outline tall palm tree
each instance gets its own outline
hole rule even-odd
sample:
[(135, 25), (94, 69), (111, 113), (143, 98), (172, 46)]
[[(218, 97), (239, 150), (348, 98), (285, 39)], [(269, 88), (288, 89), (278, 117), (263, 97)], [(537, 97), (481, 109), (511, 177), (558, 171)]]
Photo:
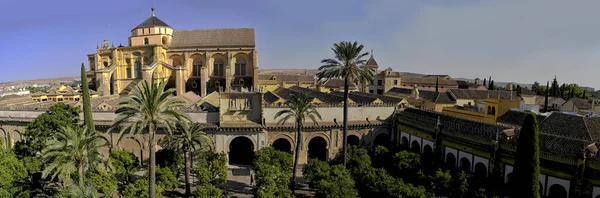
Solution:
[(64, 184), (70, 184), (71, 180), (71, 174), (77, 170), (79, 181), (79, 185), (84, 185), (84, 169), (96, 168), (104, 162), (101, 155), (98, 151), (99, 148), (107, 144), (107, 139), (97, 133), (88, 130), (86, 126), (73, 128), (67, 126), (58, 131), (54, 139), (47, 141), (47, 146), (42, 152), (43, 159), (48, 164), (42, 173), (43, 177), (46, 177), (52, 173), (52, 179), (58, 176), (59, 180)]
[(168, 136), (161, 140), (161, 144), (163, 147), (181, 151), (184, 153), (185, 173), (186, 192), (185, 194), (187, 198), (191, 195), (190, 182), (190, 175), (191, 165), (193, 162), (190, 153), (195, 150), (197, 145), (201, 147), (199, 148), (205, 147), (211, 142), (209, 137), (204, 131), (202, 127), (199, 123), (181, 121), (176, 123), (175, 126), (170, 126), (168, 132)]
[(116, 112), (117, 116), (113, 122), (113, 127), (121, 127), (120, 137), (127, 133), (134, 134), (145, 133), (149, 134), (148, 144), (150, 148), (149, 179), (149, 192), (150, 198), (156, 197), (156, 177), (155, 172), (156, 168), (155, 159), (155, 151), (156, 147), (155, 134), (158, 128), (168, 126), (168, 123), (176, 122), (183, 119), (190, 120), (189, 116), (184, 112), (179, 109), (185, 105), (185, 102), (173, 96), (175, 89), (164, 90), (167, 83), (150, 84), (146, 81), (142, 81), (142, 86), (135, 86), (132, 91), (127, 95), (122, 96), (122, 100), (119, 104)]
[(280, 111), (275, 114), (275, 119), (281, 117), (277, 123), (282, 125), (286, 123), (289, 119), (294, 119), (296, 127), (297, 132), (295, 153), (293, 169), (293, 175), (291, 179), (291, 190), (295, 192), (296, 178), (296, 172), (298, 164), (299, 154), (302, 143), (302, 137), (301, 128), (307, 117), (316, 125), (318, 125), (317, 119), (322, 120), (321, 116), (317, 110), (315, 105), (311, 103), (311, 99), (304, 94), (299, 94), (294, 96), (287, 104), (290, 109), (285, 109)]
[(324, 59), (320, 62), (323, 64), (319, 69), (317, 74), (318, 80), (321, 82), (331, 79), (337, 79), (342, 78), (344, 81), (344, 94), (343, 125), (343, 165), (346, 166), (347, 144), (347, 131), (348, 103), (349, 82), (361, 83), (356, 86), (362, 87), (372, 81), (375, 72), (373, 68), (366, 66), (366, 61), (364, 58), (369, 54), (368, 52), (362, 53), (364, 46), (360, 45), (356, 42), (352, 43), (347, 41), (343, 41), (335, 44), (332, 48), (336, 58)]

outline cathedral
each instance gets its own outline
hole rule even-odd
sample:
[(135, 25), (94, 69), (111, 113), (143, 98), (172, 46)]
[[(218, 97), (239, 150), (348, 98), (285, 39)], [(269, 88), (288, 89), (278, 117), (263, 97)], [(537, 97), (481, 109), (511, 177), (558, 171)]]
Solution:
[(131, 30), (127, 46), (111, 46), (106, 39), (101, 46), (97, 46), (97, 51), (93, 54), (88, 54), (89, 67), (88, 76), (90, 87), (95, 89), (100, 96), (112, 95), (125, 93), (143, 80), (154, 83), (161, 82), (166, 82), (169, 88), (175, 88), (178, 95), (188, 92), (193, 92), (201, 96), (205, 96), (209, 93), (216, 91), (251, 89), (258, 86), (258, 55), (255, 49), (255, 33), (253, 28), (196, 29), (192, 30), (176, 30), (157, 17), (153, 7), (151, 16)]

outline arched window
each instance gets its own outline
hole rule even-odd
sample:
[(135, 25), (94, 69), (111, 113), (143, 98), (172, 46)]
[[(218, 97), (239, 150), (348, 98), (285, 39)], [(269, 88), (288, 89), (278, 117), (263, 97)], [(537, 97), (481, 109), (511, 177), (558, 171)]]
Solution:
[(235, 69), (235, 75), (246, 75), (246, 64), (244, 60), (239, 58), (236, 60)]
[(195, 76), (200, 76), (200, 70), (202, 66), (202, 61), (198, 59), (194, 59), (192, 67), (192, 75)]
[(142, 76), (142, 65), (140, 61), (136, 61), (134, 66), (135, 72), (135, 78), (141, 78)]
[(222, 60), (215, 60), (213, 66), (214, 66), (213, 71), (213, 75), (216, 76), (223, 76), (224, 74), (223, 65), (224, 65)]
[(488, 109), (487, 114), (491, 114), (491, 106), (488, 106)]
[(132, 69), (130, 65), (129, 64), (126, 68), (126, 72), (127, 78), (132, 78)]
[(149, 45), (149, 39), (148, 38), (144, 38), (144, 45)]
[(496, 113), (495, 109), (496, 111), (495, 107), (492, 107), (492, 112), (491, 113), (492, 115), (496, 115)]

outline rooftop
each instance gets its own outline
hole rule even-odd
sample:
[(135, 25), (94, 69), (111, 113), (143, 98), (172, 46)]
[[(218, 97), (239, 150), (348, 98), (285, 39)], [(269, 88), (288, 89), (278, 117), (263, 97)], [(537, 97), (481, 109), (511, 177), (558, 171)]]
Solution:
[(215, 47), (255, 47), (255, 32), (253, 28), (223, 28), (221, 29), (208, 29), (186, 30), (175, 30), (173, 33), (173, 38), (170, 45), (171, 48)]

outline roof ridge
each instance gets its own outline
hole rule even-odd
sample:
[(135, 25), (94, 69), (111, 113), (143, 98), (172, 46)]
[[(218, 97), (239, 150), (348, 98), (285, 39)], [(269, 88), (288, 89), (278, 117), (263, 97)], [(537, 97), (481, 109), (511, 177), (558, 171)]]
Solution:
[(172, 31), (182, 32), (187, 31), (191, 31), (208, 30), (224, 30), (237, 29), (241, 29), (254, 30), (254, 28), (206, 28), (202, 29), (191, 29), (175, 30)]

